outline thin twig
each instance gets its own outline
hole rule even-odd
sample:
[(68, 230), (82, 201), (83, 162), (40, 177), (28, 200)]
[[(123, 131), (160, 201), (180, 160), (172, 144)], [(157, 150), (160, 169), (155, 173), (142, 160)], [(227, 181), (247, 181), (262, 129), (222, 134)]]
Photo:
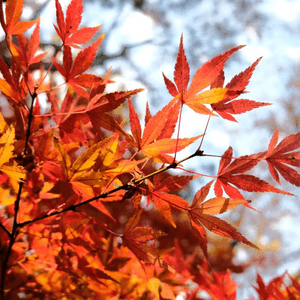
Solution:
[(9, 238), (10, 238), (11, 234), (11, 232), (1, 223), (0, 222), (0, 227), (5, 231)]
[(166, 171), (169, 169), (175, 169), (178, 165), (187, 160), (197, 156), (204, 156), (202, 151), (197, 150), (195, 153), (185, 158), (178, 162), (174, 162), (171, 164), (163, 168), (149, 174), (141, 178), (132, 181), (128, 183), (107, 192), (96, 196), (89, 199), (62, 209), (49, 213), (37, 218), (27, 221), (20, 223), (18, 223), (18, 227), (21, 228), (25, 226), (41, 220), (61, 214), (62, 214), (68, 211), (76, 211), (76, 209), (82, 206), (99, 199), (103, 199), (108, 197), (109, 195), (121, 190), (128, 190), (137, 185), (138, 185), (145, 180), (156, 175)]

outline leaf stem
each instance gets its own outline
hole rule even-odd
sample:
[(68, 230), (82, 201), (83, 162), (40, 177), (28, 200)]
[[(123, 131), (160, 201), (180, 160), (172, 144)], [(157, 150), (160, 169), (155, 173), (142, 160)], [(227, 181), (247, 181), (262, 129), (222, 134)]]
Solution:
[(210, 122), (211, 116), (212, 115), (210, 115), (206, 124), (206, 126), (201, 140), (200, 144), (198, 148), (198, 150), (200, 150), (204, 140), (204, 138), (206, 134), (209, 122)]
[(51, 70), (54, 63), (53, 64), (53, 60), (57, 57), (58, 54), (61, 50), (64, 45), (61, 45), (54, 57), (51, 63), (51, 64), (43, 78), (39, 83), (37, 88), (41, 87), (40, 86), (44, 81), (46, 77), (47, 77)]
[(194, 174), (198, 176), (204, 177), (215, 178), (216, 176), (209, 175), (203, 174), (190, 170), (185, 169), (181, 167), (177, 167), (177, 169), (184, 171), (188, 173)]
[(178, 130), (177, 132), (176, 145), (174, 158), (173, 162), (174, 161), (175, 163), (177, 154), (178, 146), (180, 132), (181, 122), (182, 115), (183, 103), (183, 93), (181, 93), (181, 103), (179, 115)]

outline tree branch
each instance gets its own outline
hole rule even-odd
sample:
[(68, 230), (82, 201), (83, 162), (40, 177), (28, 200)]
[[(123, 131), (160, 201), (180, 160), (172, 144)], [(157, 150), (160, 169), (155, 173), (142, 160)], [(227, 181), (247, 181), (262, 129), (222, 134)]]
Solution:
[(163, 168), (149, 174), (141, 178), (132, 181), (105, 193), (96, 196), (84, 201), (59, 210), (45, 215), (31, 220), (20, 223), (18, 223), (18, 227), (23, 227), (32, 223), (67, 212), (68, 211), (76, 211), (76, 209), (82, 206), (99, 199), (103, 199), (107, 197), (109, 195), (121, 190), (128, 190), (144, 181), (145, 180), (170, 169), (175, 169), (179, 164), (192, 158), (198, 156), (204, 156), (204, 152), (199, 150), (196, 151), (196, 152), (189, 156), (177, 162), (173, 162), (173, 163)]
[[(16, 200), (14, 206), (14, 216), (12, 232), (10, 234), (7, 230), (6, 233), (10, 236), (10, 240), (4, 260), (2, 264), (1, 280), (0, 287), (0, 294), (2, 300), (4, 296), (4, 290), (6, 273), (9, 259), (12, 249), (14, 243), (18, 234), (18, 231), (19, 225), (17, 220), (20, 204), (22, 190), (24, 183), (24, 181), (20, 181), (19, 186), (19, 188)], [(33, 118), (33, 110), (34, 102), (37, 96), (36, 91), (35, 89), (31, 95), (31, 99), (32, 99), (28, 117), (28, 124), (26, 133), (26, 137), (23, 154), (23, 160), (28, 153), (28, 152), (30, 132), (30, 129)], [(3, 228), (2, 225), (1, 228)]]

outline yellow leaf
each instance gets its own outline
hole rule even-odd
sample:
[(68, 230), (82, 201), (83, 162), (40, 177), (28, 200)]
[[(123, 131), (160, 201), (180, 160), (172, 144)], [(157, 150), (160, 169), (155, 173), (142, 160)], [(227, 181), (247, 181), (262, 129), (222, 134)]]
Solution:
[(98, 187), (102, 185), (103, 185), (103, 181), (105, 178), (104, 176), (99, 173), (92, 171), (88, 172), (82, 173), (76, 173), (72, 178), (70, 182), (73, 184), (74, 183), (87, 187), (87, 186), (92, 187)]
[(3, 134), (0, 138), (0, 170), (9, 176), (12, 181), (11, 182), (13, 186), (21, 179), (25, 179), (25, 172), (23, 167), (17, 165), (16, 161), (10, 161), (13, 156), (14, 145), (15, 137), (15, 130), (13, 126), (14, 125), (8, 126), (4, 119), (0, 113), (0, 134)]
[(35, 276), (35, 280), (42, 286), (45, 291), (51, 291), (52, 287), (49, 283), (49, 274), (45, 273), (47, 272), (43, 273), (41, 271), (41, 273)]
[(83, 173), (77, 173), (72, 177), (71, 181), (70, 181), (74, 190), (77, 194), (81, 194), (84, 198), (89, 197), (89, 198), (94, 197), (94, 193), (92, 187), (98, 187), (104, 185), (104, 183), (108, 180), (104, 176), (99, 173), (93, 172), (95, 171), (89, 171), (91, 172)]
[(75, 220), (72, 224), (66, 227), (65, 235), (69, 237), (73, 237), (74, 238), (78, 237), (81, 233), (83, 228), (89, 223), (89, 219), (87, 218), (85, 219)]
[(8, 126), (3, 117), (1, 113), (0, 114), (0, 134), (2, 134), (7, 131)]
[[(0, 141), (0, 166), (8, 162), (13, 155), (14, 146), (13, 145), (15, 138), (15, 131), (13, 126), (11, 124), (11, 126), (7, 128), (5, 133), (1, 136)], [(1, 124), (1, 126), (2, 128), (3, 124)]]
[(54, 138), (54, 144), (56, 149), (58, 153), (58, 161), (60, 161), (62, 168), (63, 173), (65, 178), (68, 179), (69, 179), (69, 172), (68, 172), (71, 166), (71, 162), (70, 158), (60, 141), (55, 137)]
[(155, 294), (156, 298), (159, 299), (159, 294), (160, 280), (156, 278), (151, 278), (148, 282), (148, 287), (149, 291), (150, 291)]
[(147, 158), (144, 158), (144, 159), (136, 161), (124, 160), (118, 162), (115, 167), (113, 167), (110, 169), (104, 170), (105, 174), (110, 173), (127, 173), (134, 172), (136, 167), (147, 160)]
[(10, 197), (10, 191), (6, 189), (5, 190), (1, 188), (0, 189), (0, 206), (3, 205), (3, 206), (7, 206), (11, 205), (15, 202), (15, 198), (14, 197)]
[(11, 179), (18, 181), (25, 178), (25, 171), (23, 167), (18, 165), (15, 162), (11, 165), (4, 165), (0, 167), (0, 171), (1, 171), (8, 175), (10, 178)]
[(187, 105), (192, 105), (197, 103), (202, 104), (211, 104), (219, 102), (223, 100), (228, 90), (229, 89), (219, 88), (213, 88), (213, 89), (206, 91), (203, 92), (193, 97), (189, 100), (188, 98), (186, 101)]
[(103, 149), (105, 150), (101, 152), (102, 156), (102, 162), (104, 166), (108, 166), (112, 164), (114, 162), (117, 149), (119, 142), (119, 135), (117, 134), (115, 134), (112, 138), (110, 142), (106, 147), (106, 149)]
[(72, 166), (73, 178), (77, 173), (77, 177), (80, 173), (90, 171), (91, 167), (94, 165), (95, 161), (98, 157), (100, 152), (102, 149), (102, 142), (101, 142), (97, 144), (96, 144), (91, 147), (80, 156), (76, 159)]

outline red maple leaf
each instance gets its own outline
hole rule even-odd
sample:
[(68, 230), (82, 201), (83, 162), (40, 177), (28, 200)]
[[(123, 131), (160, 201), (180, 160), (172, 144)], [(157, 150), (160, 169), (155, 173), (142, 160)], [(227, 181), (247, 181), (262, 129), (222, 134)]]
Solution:
[(266, 285), (263, 280), (261, 276), (257, 273), (257, 281), (258, 287), (254, 287), (260, 297), (260, 299), (274, 299), (283, 300), (287, 299), (285, 295), (285, 293), (281, 288), (284, 283), (284, 278), (285, 274), (274, 278)]
[[(225, 119), (232, 121), (237, 121), (231, 114), (240, 114), (254, 109), (262, 106), (271, 105), (270, 103), (266, 103), (245, 99), (241, 99), (233, 100), (246, 91), (244, 90), (248, 84), (254, 70), (257, 65), (261, 59), (261, 57), (252, 64), (252, 65), (242, 72), (232, 78), (232, 80), (224, 87), (235, 92), (231, 93), (227, 93), (226, 97), (220, 102), (211, 104), (212, 108), (216, 112)], [(224, 71), (221, 72), (214, 82), (211, 84), (211, 88), (222, 88), (224, 84)]]
[(233, 198), (243, 198), (243, 196), (238, 189), (250, 192), (272, 192), (284, 194), (288, 195), (292, 195), (292, 194), (281, 190), (276, 188), (267, 182), (262, 180), (255, 176), (252, 175), (242, 174), (252, 169), (260, 160), (262, 153), (243, 156), (237, 158), (232, 161), (232, 156), (233, 152), (231, 146), (225, 152), (221, 158), (216, 182), (214, 188), (216, 196), (221, 197), (223, 194), (223, 189), (229, 197)]
[(58, 0), (56, 0), (56, 11), (57, 27), (55, 24), (54, 27), (57, 33), (62, 40), (64, 45), (68, 45), (75, 48), (80, 48), (77, 44), (84, 44), (91, 40), (93, 36), (102, 26), (92, 27), (86, 27), (78, 30), (78, 28), (81, 22), (82, 17), (83, 7), (82, 0), (72, 0), (67, 8), (66, 14), (66, 18), (65, 18), (60, 4)]
[(278, 139), (279, 131), (277, 128), (269, 144), (268, 150), (265, 155), (265, 159), (268, 164), (270, 172), (274, 179), (279, 183), (280, 183), (278, 172), (289, 182), (294, 185), (300, 186), (300, 174), (294, 169), (288, 166), (289, 165), (296, 167), (300, 167), (300, 151), (294, 151), (300, 147), (300, 132), (295, 134), (290, 135), (286, 137), (276, 146)]
[(183, 35), (181, 37), (174, 73), (174, 78), (175, 84), (163, 74), (164, 80), (167, 88), (170, 94), (175, 97), (179, 95), (178, 100), (191, 108), (198, 113), (204, 114), (215, 115), (212, 111), (207, 108), (204, 104), (211, 104), (219, 102), (226, 98), (226, 95), (236, 94), (236, 92), (229, 88), (217, 87), (207, 91), (201, 92), (204, 89), (213, 83), (218, 77), (223, 68), (225, 63), (232, 54), (244, 46), (239, 46), (231, 49), (222, 54), (217, 56), (197, 70), (188, 89), (187, 87), (189, 80), (189, 73), (190, 71), (183, 47)]
[(183, 35), (181, 35), (179, 50), (177, 57), (177, 61), (175, 65), (174, 75), (174, 79), (176, 86), (163, 74), (166, 86), (167, 87), (170, 94), (175, 97), (178, 93), (182, 93), (187, 87), (189, 80), (190, 72), (189, 65), (186, 58), (183, 46)]
[(51, 60), (57, 69), (65, 79), (68, 84), (79, 94), (87, 99), (91, 96), (87, 93), (86, 88), (91, 88), (98, 84), (97, 83), (94, 75), (86, 74), (82, 74), (91, 67), (95, 58), (98, 49), (100, 45), (104, 38), (104, 35), (101, 35), (94, 43), (78, 53), (74, 60), (72, 59), (72, 55), (70, 46), (66, 45), (64, 46), (63, 55), (63, 65), (61, 65), (54, 59)]
[(138, 259), (145, 262), (145, 263), (149, 263), (153, 264), (157, 257), (157, 252), (155, 248), (148, 245), (147, 242), (154, 240), (161, 236), (166, 235), (161, 231), (154, 230), (150, 227), (137, 227), (140, 221), (141, 215), (143, 211), (139, 210), (130, 218), (125, 227), (124, 233), (122, 236), (123, 245), (129, 248), (135, 255)]

